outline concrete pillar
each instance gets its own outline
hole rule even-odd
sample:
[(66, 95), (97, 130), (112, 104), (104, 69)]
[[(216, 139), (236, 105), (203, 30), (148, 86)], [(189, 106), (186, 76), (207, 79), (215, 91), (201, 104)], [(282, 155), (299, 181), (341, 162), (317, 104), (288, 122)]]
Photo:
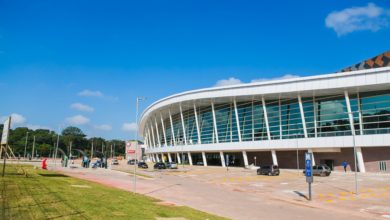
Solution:
[(248, 159), (246, 151), (242, 151), (244, 162), (244, 166), (247, 167), (249, 166)]
[(312, 153), (312, 166), (315, 166), (316, 165), (315, 160), (314, 154), (312, 150), (313, 149), (308, 149), (308, 152), (311, 153)]
[(363, 173), (367, 172), (365, 170), (365, 167), (363, 158), (362, 151), (361, 147), (356, 147), (356, 151), (357, 163), (359, 171), (359, 172)]
[(273, 165), (278, 165), (277, 157), (276, 152), (277, 151), (273, 150), (271, 151), (272, 157)]
[(161, 159), (164, 164), (166, 162), (164, 156), (165, 155), (161, 153)]
[(160, 162), (160, 159), (158, 154), (154, 155), (156, 156), (157, 162)]
[(222, 167), (226, 167), (226, 165), (223, 152), (221, 150), (220, 154), (221, 162)]
[(189, 151), (188, 153), (189, 165), (192, 166), (193, 164), (191, 154)]
[(176, 153), (178, 164), (181, 164), (181, 160), (180, 155), (179, 153)]
[(205, 165), (203, 166), (207, 166), (207, 162), (205, 152), (202, 152), (203, 163)]
[(169, 152), (168, 154), (168, 161), (171, 162), (172, 162), (171, 154)]

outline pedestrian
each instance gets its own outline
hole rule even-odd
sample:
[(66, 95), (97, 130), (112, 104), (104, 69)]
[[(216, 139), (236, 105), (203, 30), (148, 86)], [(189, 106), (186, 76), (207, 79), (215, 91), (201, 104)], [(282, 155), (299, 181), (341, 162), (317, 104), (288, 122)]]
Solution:
[(67, 167), (68, 163), (68, 158), (65, 154), (64, 156), (64, 167)]
[(42, 162), (42, 169), (45, 169), (46, 171), (47, 167), (47, 160), (45, 157)]
[(345, 159), (342, 163), (343, 169), (344, 167), (344, 172), (348, 171), (347, 170), (348, 163)]

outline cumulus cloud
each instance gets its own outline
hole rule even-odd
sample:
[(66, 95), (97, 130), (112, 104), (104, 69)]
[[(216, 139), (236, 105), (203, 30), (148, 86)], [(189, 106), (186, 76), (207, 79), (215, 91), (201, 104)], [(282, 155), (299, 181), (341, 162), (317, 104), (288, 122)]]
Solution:
[(94, 97), (101, 98), (105, 100), (112, 101), (118, 101), (119, 99), (118, 97), (106, 95), (102, 93), (103, 92), (97, 90), (95, 91), (90, 90), (86, 89), (78, 93), (78, 96), (89, 97)]
[(112, 126), (105, 124), (101, 124), (103, 125), (95, 125), (94, 128), (98, 130), (107, 131), (111, 131), (112, 130)]
[(103, 97), (103, 93), (99, 91), (92, 91), (87, 89), (85, 90), (84, 90), (78, 93), (79, 96), (92, 97)]
[(123, 131), (132, 132), (136, 132), (137, 130), (137, 124), (134, 122), (130, 123), (125, 123), (122, 125), (122, 129)]
[(93, 112), (94, 110), (95, 109), (90, 106), (80, 103), (74, 103), (69, 106), (73, 109), (86, 112)]
[(280, 77), (270, 78), (264, 78), (254, 79), (251, 81), (252, 83), (257, 82), (264, 82), (268, 81), (281, 80), (288, 79), (299, 78), (300, 76), (292, 74), (287, 74)]
[(47, 126), (37, 125), (27, 124), (26, 127), (28, 127), (30, 129), (35, 130), (39, 129), (54, 130), (52, 129), (51, 128)]
[(339, 36), (345, 35), (357, 31), (370, 31), (375, 32), (389, 25), (390, 11), (389, 9), (379, 7), (373, 3), (368, 3), (368, 5), (363, 7), (354, 7), (343, 9), (345, 10), (331, 12), (326, 18), (325, 21), (326, 27), (333, 29), (337, 34)]
[(66, 118), (66, 122), (70, 124), (71, 125), (81, 125), (86, 124), (90, 122), (90, 119), (81, 115), (77, 115), (75, 116)]
[(232, 85), (242, 84), (242, 81), (233, 77), (231, 77), (227, 79), (218, 80), (214, 86), (215, 87), (227, 86)]
[[(11, 121), (12, 125), (19, 125), (23, 124), (27, 121), (25, 117), (22, 115), (16, 113), (12, 113), (11, 116)], [(8, 118), (8, 116), (1, 116), (0, 118), (0, 122), (1, 124), (5, 122)]]

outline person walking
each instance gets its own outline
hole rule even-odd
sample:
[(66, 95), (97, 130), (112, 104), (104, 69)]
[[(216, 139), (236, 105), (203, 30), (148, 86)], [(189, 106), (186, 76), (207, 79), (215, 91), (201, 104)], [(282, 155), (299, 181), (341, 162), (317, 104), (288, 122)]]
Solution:
[(348, 171), (347, 170), (348, 163), (345, 159), (342, 163), (343, 169), (344, 167), (344, 172)]

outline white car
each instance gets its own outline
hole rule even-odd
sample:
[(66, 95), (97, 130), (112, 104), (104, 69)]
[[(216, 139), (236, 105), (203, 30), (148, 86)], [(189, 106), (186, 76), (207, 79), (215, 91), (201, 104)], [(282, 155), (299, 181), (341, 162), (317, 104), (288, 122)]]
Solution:
[(112, 159), (111, 164), (112, 165), (119, 165), (119, 161), (116, 159)]

